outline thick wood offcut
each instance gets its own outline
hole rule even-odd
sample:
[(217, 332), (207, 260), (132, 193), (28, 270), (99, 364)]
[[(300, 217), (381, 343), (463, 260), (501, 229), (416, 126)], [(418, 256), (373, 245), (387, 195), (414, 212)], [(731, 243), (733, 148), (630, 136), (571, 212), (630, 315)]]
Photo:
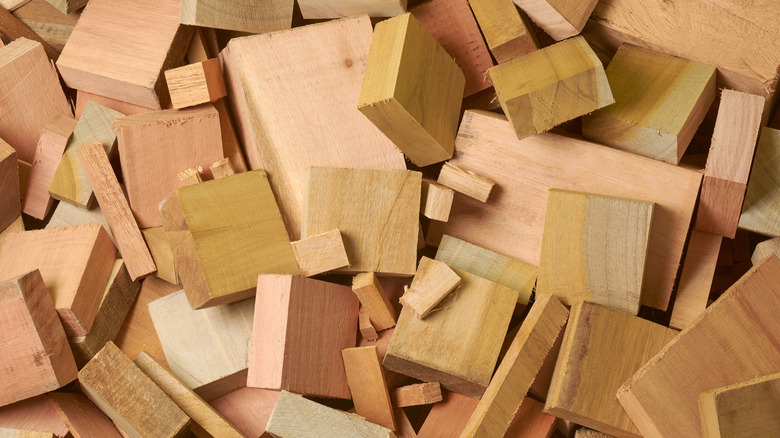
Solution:
[[(683, 264), (676, 296), (669, 326), (678, 330), (682, 330), (691, 326), (699, 315), (706, 309), (715, 272), (721, 245), (722, 237), (715, 235), (692, 230)], [(755, 260), (753, 264), (757, 264), (759, 260)]]
[(421, 188), (421, 214), (430, 219), (446, 222), (448, 220), (454, 198), (454, 190), (437, 183), (430, 179), (423, 178)]
[(20, 190), (20, 183), (17, 153), (12, 147), (0, 138), (0, 231), (7, 228), (20, 216), (21, 206), (20, 201), (21, 197)]
[(750, 176), (739, 222), (739, 227), (755, 232), (772, 236), (780, 236), (780, 191), (776, 189), (780, 186), (780, 135), (780, 130), (764, 127), (761, 132)]
[(482, 202), (487, 202), (492, 191), (496, 184), (489, 179), (472, 172), (463, 170), (447, 161), (443, 166), (439, 175), (437, 182), (457, 192)]
[(182, 0), (179, 19), (182, 24), (204, 27), (230, 30), (253, 33), (265, 33), (291, 28), (294, 0), (246, 0), (239, 2), (225, 2), (221, 0)]
[(395, 326), (397, 318), (397, 313), (388, 296), (384, 290), (376, 275), (372, 272), (358, 274), (354, 278), (352, 284), (352, 289), (360, 302), (362, 307), (368, 315), (372, 323), (377, 330), (381, 331)]
[(439, 402), (443, 400), (442, 392), (439, 383), (435, 382), (424, 383), (409, 385), (393, 389), (391, 393), (393, 405), (400, 408), (405, 407), (432, 404)]
[(704, 392), (699, 396), (699, 408), (704, 438), (734, 438), (756, 436), (770, 437), (780, 435), (780, 374), (761, 376), (751, 380)]
[(342, 0), (335, 2), (328, 0), (298, 0), (299, 5), (304, 19), (328, 19), (357, 16), (358, 15), (366, 14), (372, 17), (392, 17), (406, 13), (407, 0)]
[(539, 46), (535, 36), (511, 0), (468, 0), (472, 10), (479, 25), (489, 48), (498, 63), (503, 63), (537, 50)]
[(215, 101), (227, 95), (219, 59), (214, 58), (206, 61), (195, 63), (165, 71), (166, 82), (170, 93), (173, 108), (179, 109)]
[(585, 26), (588, 19), (599, 0), (580, 0), (576, 1), (564, 0), (513, 0), (541, 29), (558, 41), (578, 35)]
[(344, 268), (349, 266), (349, 261), (341, 234), (339, 230), (333, 230), (318, 235), (312, 236), (302, 240), (291, 243), (294, 255), (299, 268), (300, 274), (307, 277), (327, 272), (335, 269)]
[(63, 422), (67, 425), (73, 437), (78, 438), (100, 437), (109, 438), (121, 438), (122, 436), (109, 417), (105, 414), (92, 402), (85, 395), (78, 393), (63, 393), (50, 393), (53, 404)]
[(443, 262), (431, 259), (423, 256), (419, 263), (417, 271), (412, 283), (400, 299), (402, 305), (409, 308), (422, 319), (433, 311), (437, 305), (451, 293), (457, 289), (460, 284), (461, 279), (452, 269)]
[(355, 409), (357, 414), (374, 423), (392, 430), (396, 430), (396, 422), (393, 412), (393, 408), (385, 379), (378, 355), (376, 346), (345, 348), (342, 353), (346, 375)]

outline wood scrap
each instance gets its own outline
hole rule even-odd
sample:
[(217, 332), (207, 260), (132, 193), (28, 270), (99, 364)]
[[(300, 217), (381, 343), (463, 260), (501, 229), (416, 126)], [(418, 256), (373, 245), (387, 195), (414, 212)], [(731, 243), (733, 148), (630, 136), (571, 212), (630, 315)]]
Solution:
[(299, 268), (300, 274), (307, 277), (346, 267), (350, 264), (341, 234), (339, 230), (334, 230), (317, 235), (295, 242), (291, 242), (294, 255)]
[(39, 37), (45, 41), (56, 51), (60, 54), (70, 36), (80, 16), (79, 11), (64, 14), (46, 0), (30, 0), (29, 2), (12, 11), (13, 16), (36, 33)]
[(258, 34), (276, 31), (290, 28), (293, 16), (293, 0), (252, 0), (236, 3), (226, 3), (219, 0), (182, 0), (179, 18), (182, 24), (212, 28), (240, 31)]
[(588, 0), (573, 2), (562, 0), (513, 0), (533, 21), (549, 35), (558, 41), (575, 36), (581, 32), (599, 0)]
[(21, 197), (20, 188), (19, 169), (18, 165), (17, 152), (0, 138), (0, 230), (4, 230), (10, 226), (20, 215), (21, 207), (20, 201)]
[(10, 12), (4, 8), (0, 7), (0, 34), (12, 40), (23, 39), (34, 41), (42, 45), (47, 57), (52, 60), (56, 60), (61, 52), (50, 45), (34, 31), (22, 22)]
[(532, 52), (538, 49), (539, 45), (533, 32), (527, 24), (511, 0), (468, 0), (488, 46), (491, 52), (499, 64), (503, 63)]
[(699, 396), (699, 408), (702, 424), (702, 428), (705, 438), (723, 438), (745, 436), (772, 436), (780, 433), (780, 418), (777, 414), (780, 403), (780, 374), (761, 376), (751, 380), (704, 392)]
[(104, 414), (101, 410), (84, 395), (76, 393), (52, 393), (50, 396), (53, 402), (54, 407), (62, 420), (67, 426), (74, 438), (85, 438), (93, 436), (97, 436), (109, 438), (121, 438), (122, 436), (109, 417)]
[(114, 242), (114, 239), (109, 226), (99, 207), (91, 210), (87, 210), (66, 202), (60, 202), (54, 210), (50, 217), (45, 229), (59, 228), (68, 227), (76, 225), (85, 225), (93, 223), (100, 224)]
[(253, 437), (269, 438), (269, 435), (265, 432), (267, 423), (281, 392), (256, 388), (245, 387), (210, 401), (209, 404), (212, 406), (247, 437)]
[(165, 71), (166, 82), (171, 98), (173, 108), (178, 109), (194, 106), (215, 101), (226, 96), (227, 92), (225, 86), (219, 61), (216, 57), (206, 61), (195, 63)]
[(414, 384), (393, 389), (391, 393), (393, 404), (399, 408), (413, 406), (437, 403), (443, 400), (442, 394), (440, 386), (437, 382), (427, 382), (429, 383)]
[(423, 178), (421, 188), (421, 214), (430, 219), (445, 222), (448, 220), (454, 197), (454, 191), (451, 189), (426, 178)]
[(34, 431), (50, 433), (58, 437), (65, 437), (69, 432), (68, 427), (59, 416), (49, 395), (43, 395), (34, 397), (0, 408), (0, 427), (21, 430)]
[(458, 393), (453, 392), (443, 391), (443, 401), (435, 404), (418, 432), (418, 438), (449, 438), (460, 433), (465, 427), (471, 415), (477, 407), (478, 400), (472, 398)]
[(482, 202), (487, 202), (490, 195), (495, 185), (494, 182), (473, 172), (466, 171), (449, 162), (443, 165), (437, 181), (438, 183), (450, 188), (457, 192)]
[(164, 227), (154, 227), (141, 230), (143, 236), (157, 269), (154, 275), (159, 278), (173, 284), (179, 284), (180, 280), (174, 264), (174, 258), (169, 239)]
[(358, 315), (359, 333), (360, 331), (361, 338), (367, 341), (376, 341), (378, 337), (377, 331), (370, 319), (370, 317), (365, 307), (361, 304)]
[(218, 179), (235, 174), (235, 172), (229, 158), (222, 158), (209, 165), (210, 170), (214, 179)]
[(765, 258), (773, 254), (780, 257), (780, 238), (773, 238), (757, 244), (751, 258), (751, 262), (756, 265)]
[(347, 17), (355, 16), (363, 14), (367, 14), (372, 17), (392, 17), (406, 13), (407, 0), (342, 0), (337, 3), (331, 2), (327, 0), (300, 0), (299, 4), (303, 18), (308, 19), (321, 19)]
[(432, 312), (441, 301), (458, 288), (461, 281), (460, 277), (449, 267), (444, 263), (423, 256), (419, 263), (414, 279), (408, 289), (400, 299), (402, 305), (409, 308), (422, 319)]
[[(699, 315), (706, 309), (712, 283), (715, 272), (722, 237), (710, 234), (692, 230), (685, 257), (669, 326), (678, 330), (682, 330), (691, 326)], [(757, 264), (759, 260), (755, 260), (753, 264)]]
[(761, 132), (747, 187), (747, 191), (739, 220), (739, 227), (755, 232), (772, 236), (780, 236), (780, 210), (776, 207), (780, 195), (776, 189), (777, 185), (777, 170), (780, 166), (780, 130), (764, 127)]
[(353, 278), (352, 289), (376, 329), (380, 331), (396, 326), (397, 314), (375, 273), (370, 272), (359, 274)]
[(342, 349), (342, 354), (347, 380), (354, 405), (357, 414), (374, 423), (392, 430), (396, 430), (396, 421), (394, 417), (393, 408), (385, 379), (378, 355), (376, 346), (368, 346)]

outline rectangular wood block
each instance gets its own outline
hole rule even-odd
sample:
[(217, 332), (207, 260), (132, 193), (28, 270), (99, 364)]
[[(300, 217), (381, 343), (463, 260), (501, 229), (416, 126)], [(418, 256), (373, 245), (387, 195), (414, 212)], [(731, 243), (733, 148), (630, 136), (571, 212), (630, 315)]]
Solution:
[(252, 343), (250, 351), (247, 386), (268, 389), (281, 389), (307, 395), (346, 399), (350, 397), (341, 351), (355, 346), (358, 317), (358, 300), (349, 287), (303, 277), (284, 275), (260, 275), (257, 281), (257, 292), (254, 324), (252, 328)]
[(472, 10), (491, 52), (498, 63), (503, 63), (537, 50), (539, 46), (535, 36), (511, 0), (468, 0)]
[(400, 170), (376, 170), (314, 167), (310, 169), (308, 186), (304, 207), (304, 220), (301, 233), (304, 238), (335, 229), (341, 230), (350, 263), (349, 268), (338, 272), (353, 273), (369, 271), (387, 275), (410, 276), (414, 274), (416, 266), (416, 246), (418, 235), (421, 176), (419, 172)]
[(251, 436), (265, 438), (270, 438), (269, 434), (265, 431), (268, 420), (280, 395), (279, 391), (261, 389), (257, 388), (244, 387), (219, 398), (209, 401), (210, 404), (247, 437)]
[(348, 383), (357, 414), (374, 423), (392, 430), (396, 430), (396, 421), (394, 417), (393, 408), (385, 379), (378, 355), (376, 346), (347, 348), (341, 351)]
[(395, 326), (397, 318), (397, 312), (392, 304), (388, 295), (384, 290), (376, 275), (372, 272), (358, 274), (353, 278), (352, 289), (360, 302), (362, 307), (368, 315), (371, 322), (378, 332)]
[(425, 166), (443, 161), (452, 156), (460, 109), (465, 87), (465, 76), (452, 57), (420, 23), (411, 13), (380, 22), (376, 27), (370, 50), (358, 106), (361, 112), (370, 120), (417, 166)]
[(85, 395), (78, 393), (67, 393), (61, 392), (49, 394), (55, 408), (60, 417), (70, 430), (74, 437), (88, 437), (90, 436), (110, 438), (123, 438), (109, 417), (105, 414), (92, 402)]
[(409, 308), (421, 318), (425, 317), (433, 311), (438, 304), (459, 287), (461, 279), (449, 266), (442, 262), (423, 256), (419, 263), (418, 268), (412, 283), (400, 299), (402, 305)]
[(52, 437), (63, 437), (68, 435), (69, 431), (68, 427), (61, 419), (56, 410), (51, 398), (48, 394), (30, 398), (0, 408), (0, 427), (9, 428), (18, 430), (39, 431), (50, 433)]
[(338, 2), (333, 2), (329, 0), (299, 0), (299, 5), (304, 19), (328, 19), (357, 16), (365, 13), (371, 17), (392, 17), (406, 13), (407, 0), (342, 0)]
[(180, 280), (174, 264), (174, 258), (168, 235), (164, 227), (160, 227), (148, 228), (141, 231), (145, 241), (157, 268), (155, 276), (172, 284), (179, 284)]
[(439, 383), (435, 382), (414, 384), (396, 388), (392, 390), (391, 394), (394, 406), (401, 408), (403, 407), (424, 405), (437, 403), (443, 400), (442, 392)]
[(457, 192), (482, 202), (487, 202), (494, 187), (495, 183), (489, 179), (472, 172), (461, 169), (447, 161), (442, 167), (437, 182), (452, 189)]
[(740, 383), (704, 392), (699, 396), (699, 409), (705, 438), (735, 438), (745, 436), (777, 436), (780, 432), (780, 417), (777, 410), (780, 405), (780, 374), (771, 374)]
[(220, 0), (182, 0), (179, 19), (182, 24), (204, 27), (230, 30), (253, 33), (265, 33), (291, 28), (294, 0), (253, 0), (227, 3)]
[(295, 242), (291, 242), (292, 247), (301, 275), (306, 276), (312, 276), (336, 269), (349, 266), (349, 261), (341, 234), (339, 230), (334, 230), (317, 235)]
[(179, 109), (215, 101), (227, 95), (219, 59), (214, 58), (207, 60), (164, 71), (173, 108)]
[(0, 230), (5, 230), (20, 216), (21, 204), (19, 171), (17, 153), (8, 143), (0, 139)]
[(439, 184), (429, 179), (423, 178), (421, 188), (421, 214), (430, 219), (446, 222), (448, 220), (454, 197), (454, 190)]
[(588, 19), (599, 0), (583, 0), (579, 1), (559, 0), (513, 0), (541, 29), (558, 41), (578, 35), (585, 26)]
[(757, 265), (760, 261), (769, 256), (773, 254), (780, 257), (780, 238), (776, 237), (762, 242), (757, 244), (751, 257), (751, 261), (753, 265)]
[(739, 227), (755, 232), (772, 236), (780, 236), (780, 192), (776, 191), (777, 183), (776, 176), (780, 170), (780, 130), (763, 126), (756, 151), (739, 222)]
[(463, 430), (471, 415), (477, 407), (478, 400), (458, 393), (445, 391), (443, 401), (438, 403), (434, 404), (429, 414), (426, 418), (418, 432), (417, 438), (450, 438), (459, 435)]
[[(700, 173), (573, 138), (547, 133), (519, 140), (504, 117), (485, 112), (467, 111), (461, 125), (453, 164), (493, 179), (501, 189), (499, 196), (486, 204), (457, 195), (449, 222), (431, 222), (427, 241), (434, 244), (443, 233), (535, 266), (539, 264), (548, 192), (550, 188), (573, 190), (601, 195), (641, 200), (657, 204), (651, 228), (641, 304), (666, 310), (677, 273), (701, 179)], [(509, 242), (524, 242), (520, 246)]]
[(562, 123), (592, 112), (615, 102), (602, 63), (582, 36), (578, 36), (531, 53), (491, 68), (488, 72), (500, 103), (519, 139), (545, 132)]
[[(678, 330), (682, 330), (691, 326), (699, 315), (706, 309), (715, 272), (722, 239), (722, 237), (715, 235), (692, 230), (685, 257), (669, 326)], [(753, 263), (757, 264), (758, 260)]]
[(677, 165), (716, 96), (715, 70), (712, 66), (691, 61), (630, 44), (623, 44), (605, 70), (615, 100), (614, 104), (583, 118), (583, 136), (596, 142), (672, 164)]

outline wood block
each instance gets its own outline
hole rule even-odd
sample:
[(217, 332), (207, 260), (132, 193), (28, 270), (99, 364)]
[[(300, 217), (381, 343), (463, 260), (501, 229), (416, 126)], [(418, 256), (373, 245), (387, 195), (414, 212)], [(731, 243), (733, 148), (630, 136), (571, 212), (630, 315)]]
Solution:
[(443, 308), (424, 319), (418, 318), (411, 309), (405, 307), (401, 313), (383, 364), (386, 369), (413, 377), (423, 381), (437, 381), (444, 388), (476, 398), (480, 397), (487, 387), (498, 357), (499, 351), (518, 297), (518, 292), (501, 285), (459, 270), (454, 270), (461, 279), (459, 293), (451, 295)]
[[(642, 304), (666, 310), (677, 273), (701, 179), (700, 173), (568, 137), (547, 133), (519, 140), (504, 117), (484, 112), (466, 111), (457, 142), (458, 155), (453, 164), (493, 179), (501, 189), (494, 201), (485, 204), (457, 195), (448, 223), (432, 222), (429, 228), (427, 241), (433, 244), (444, 233), (535, 266), (539, 264), (548, 189), (556, 188), (657, 203), (650, 233), (650, 239), (642, 293)], [(510, 242), (524, 242), (520, 246)]]
[(154, 111), (154, 109), (132, 104), (126, 102), (95, 94), (86, 92), (82, 90), (77, 90), (75, 108), (75, 115), (78, 120), (81, 116), (83, 111), (87, 103), (91, 101), (111, 109), (127, 116), (141, 113)]
[(271, 438), (265, 431), (267, 422), (281, 392), (277, 391), (245, 387), (211, 401), (209, 403), (247, 437)]
[(209, 165), (210, 170), (214, 179), (219, 179), (236, 174), (230, 162), (230, 158), (223, 158)]
[(56, 438), (55, 434), (48, 432), (41, 432), (24, 430), (12, 429), (0, 428), (0, 437), (7, 438)]
[(59, 388), (75, 379), (78, 371), (52, 301), (39, 271), (36, 270), (0, 283), (0, 329), (4, 334), (4, 340), (0, 348), (0, 367), (3, 371), (3, 385), (0, 389), (0, 407)]
[(13, 148), (0, 138), (0, 230), (6, 229), (20, 216), (21, 204), (19, 171), (17, 153)]
[(556, 430), (556, 422), (557, 418), (544, 412), (544, 404), (526, 396), (515, 414), (505, 436), (515, 438), (550, 438)]
[(228, 3), (218, 0), (182, 0), (179, 19), (181, 24), (254, 33), (265, 33), (291, 28), (293, 13), (293, 0), (253, 0), (236, 3)]
[(34, 397), (0, 408), (0, 427), (21, 430), (45, 432), (50, 433), (58, 437), (66, 437), (69, 433), (68, 428), (59, 416), (49, 395), (43, 395)]
[(728, 90), (723, 90), (702, 186), (696, 223), (697, 230), (734, 239), (736, 233), (760, 128), (765, 102), (764, 97)]
[[(701, 392), (776, 372), (780, 357), (780, 347), (772, 340), (780, 337), (780, 323), (775, 316), (780, 306), (780, 261), (777, 257), (769, 257), (751, 269), (699, 317), (693, 326), (685, 330), (640, 369), (618, 392), (618, 399), (641, 433), (646, 436), (677, 436), (700, 437), (702, 432), (697, 405), (698, 396)], [(676, 396), (669, 398), (671, 392)]]
[(771, 374), (740, 383), (704, 392), (699, 396), (699, 408), (704, 436), (708, 438), (721, 438), (749, 436), (777, 436), (780, 432), (780, 416), (778, 416), (778, 406), (780, 406), (780, 374)]
[(439, 402), (443, 400), (442, 392), (439, 383), (435, 382), (424, 383), (409, 385), (393, 389), (391, 394), (394, 406), (401, 408), (405, 407), (432, 404)]
[(26, 196), (27, 181), (32, 164), (22, 160), (17, 159), (18, 169), (20, 198), (23, 200)]
[(654, 215), (654, 203), (627, 199), (609, 197), (552, 189), (548, 197), (537, 287), (537, 292), (555, 295), (568, 307), (585, 300), (637, 315), (639, 311), (652, 220)]
[(300, 274), (307, 277), (327, 272), (335, 269), (344, 268), (349, 266), (349, 261), (341, 234), (339, 230), (334, 230), (314, 236), (295, 242), (291, 242), (293, 252), (299, 268)]
[(140, 438), (145, 436), (168, 437), (178, 437), (183, 435), (190, 425), (190, 418), (113, 343), (109, 342), (79, 373), (79, 381), (82, 390), (127, 436)]
[(582, 427), (575, 430), (574, 438), (613, 438), (613, 436), (605, 433)]
[(602, 144), (677, 165), (716, 96), (715, 69), (711, 66), (679, 58), (641, 47), (625, 44), (618, 51), (605, 71), (615, 100), (614, 104), (583, 118), (583, 136)]
[(759, 264), (760, 261), (769, 256), (773, 254), (780, 257), (780, 238), (772, 238), (774, 239), (767, 240), (757, 244), (751, 258), (751, 262), (755, 265)]
[(358, 314), (358, 301), (348, 287), (307, 278), (286, 275), (260, 275), (257, 280), (256, 317), (252, 330), (252, 343), (249, 356), (249, 370), (247, 386), (268, 389), (281, 389), (293, 391), (300, 394), (346, 399), (350, 397), (341, 351), (355, 346)]
[(8, 11), (13, 11), (30, 1), (31, 0), (1, 0), (0, 2), (0, 6), (1, 6)]
[[(232, 112), (251, 168), (265, 170), (273, 176), (272, 187), (292, 240), (299, 240), (309, 167), (315, 166), (335, 166), (371, 169), (406, 169), (404, 158), (391, 141), (356, 109), (372, 37), (370, 18), (363, 16), (285, 31), (272, 35), (261, 35), (231, 40), (221, 55)], [(289, 53), (294, 53), (307, 61), (290, 63)], [(333, 46), (344, 48), (337, 52), (332, 51)], [(336, 226), (321, 231), (331, 231)]]
[(142, 352), (134, 361), (135, 365), (155, 383), (193, 422), (193, 431), (200, 436), (202, 432), (205, 436), (243, 438), (242, 434), (211, 406), (193, 391), (182, 381), (146, 353)]
[(214, 58), (206, 61), (191, 64), (165, 71), (166, 82), (171, 98), (173, 108), (179, 109), (216, 101), (227, 95), (219, 59)]
[(761, 132), (745, 197), (739, 222), (739, 227), (748, 230), (772, 236), (780, 236), (780, 209), (777, 204), (780, 200), (780, 194), (775, 189), (777, 185), (776, 173), (780, 166), (780, 130), (764, 127)]
[(535, 36), (511, 0), (468, 0), (472, 10), (491, 52), (498, 63), (503, 63), (537, 50), (539, 46)]
[(78, 365), (82, 367), (104, 347), (106, 343), (115, 339), (141, 288), (141, 283), (132, 281), (123, 260), (117, 258), (101, 299), (100, 305), (91, 328), (85, 336), (69, 339), (70, 345)]
[(505, 436), (513, 418), (520, 408), (532, 383), (559, 335), (564, 328), (569, 314), (568, 310), (553, 295), (541, 295), (533, 305), (520, 330), (516, 335), (489, 385), (460, 436), (464, 437), (486, 437)]
[(393, 412), (393, 408), (382, 368), (380, 364), (376, 345), (366, 347), (355, 347), (342, 350), (342, 355), (348, 383), (357, 414), (369, 421), (392, 430), (396, 430), (396, 424)]
[(142, 236), (122, 190), (106, 155), (103, 146), (100, 142), (92, 142), (79, 147), (78, 154), (88, 179), (94, 190), (95, 195), (108, 222), (117, 243), (117, 247), (123, 258), (133, 281), (156, 272), (156, 267)]
[(1, 8), (0, 13), (0, 27), (5, 38), (15, 40), (24, 38), (38, 42), (43, 45), (44, 50), (47, 56), (51, 60), (55, 62), (60, 52), (54, 48), (49, 44), (34, 31), (27, 26), (7, 10)]
[(28, 231), (12, 234), (7, 237), (0, 254), (0, 280), (6, 280), (39, 269), (49, 291), (68, 337), (84, 336), (91, 328), (100, 304), (101, 297), (112, 270), (115, 258), (115, 248), (109, 237), (97, 223), (56, 229)]
[(299, 5), (304, 19), (327, 19), (349, 17), (366, 14), (372, 17), (392, 17), (406, 13), (407, 0), (343, 0), (336, 3), (328, 0), (299, 0)]
[(67, 425), (74, 438), (100, 437), (113, 438), (121, 438), (122, 436), (109, 417), (105, 414), (83, 394), (71, 393), (52, 393), (48, 396), (52, 399), (54, 406), (63, 422)]
[(265, 171), (253, 171), (181, 188), (171, 194), (161, 207), (161, 217), (170, 241), (176, 267), (192, 308), (201, 308), (241, 300), (254, 295), (258, 273), (298, 274), (299, 269)]
[(418, 438), (450, 438), (454, 436), (458, 436), (463, 430), (471, 415), (476, 408), (479, 400), (453, 392), (444, 392), (444, 401), (434, 404), (417, 435)]
[(203, 170), (201, 166), (192, 167), (182, 171), (177, 174), (178, 184), (179, 188), (193, 185), (203, 182), (203, 177), (202, 172)]
[(429, 179), (423, 178), (421, 188), (421, 214), (430, 219), (446, 222), (448, 220), (454, 197), (454, 191)]
[(350, 414), (327, 407), (287, 391), (282, 391), (267, 424), (266, 431), (275, 437), (284, 438), (331, 436), (338, 436), (346, 438), (394, 438), (395, 434), (386, 428), (365, 420), (358, 416)]
[(368, 313), (362, 304), (359, 309), (358, 319), (359, 325), (359, 329), (362, 339), (365, 339), (367, 341), (375, 341), (378, 339), (378, 335), (376, 329), (371, 321)]
[(8, 227), (1, 231), (0, 232), (0, 249), (1, 249), (8, 235), (22, 231), (24, 231), (24, 225), (23, 220), (21, 214), (15, 219), (15, 221), (11, 223)]
[(202, 62), (212, 58), (217, 57), (219, 53), (219, 43), (217, 37), (216, 30), (212, 28), (198, 27), (194, 32), (187, 51), (187, 62), (192, 63)]
[(155, 276), (172, 284), (177, 284), (180, 282), (178, 274), (174, 265), (174, 259), (170, 241), (164, 227), (154, 227), (141, 230), (142, 234), (151, 254), (157, 269)]
[(671, 317), (670, 327), (680, 330), (690, 327), (701, 313), (706, 309), (716, 267), (722, 237), (710, 234), (692, 230), (688, 245)]
[(64, 14), (68, 14), (82, 8), (87, 4), (87, 0), (45, 0)]
[(65, 202), (60, 202), (53, 212), (45, 229), (68, 227), (76, 225), (85, 225), (93, 223), (97, 223), (101, 225), (113, 242), (113, 236), (107, 222), (100, 209), (99, 206), (92, 210), (87, 210)]
[(183, 290), (148, 303), (149, 312), (169, 367), (171, 371), (200, 396), (207, 400), (213, 399), (245, 386), (247, 377), (248, 349), (255, 303), (251, 299), (195, 311), (190, 307)]
[(223, 154), (228, 158), (234, 171), (239, 173), (246, 172), (248, 169), (242, 150), (242, 146), (239, 142), (229, 111), (223, 98), (213, 103), (219, 114), (222, 137)]
[(23, 207), (24, 213), (41, 220), (46, 217), (53, 203), (48, 190), (69, 140), (77, 124), (76, 120), (69, 116), (61, 116), (55, 118), (44, 126), (37, 146), (31, 168), (27, 178), (27, 188), (25, 192)]
[(45, 0), (32, 0), (13, 11), (13, 15), (26, 26), (32, 30), (44, 41), (54, 49), (59, 55), (70, 36), (80, 16), (80, 12), (72, 12), (68, 14), (64, 14)]
[(539, 27), (556, 40), (560, 41), (577, 35), (582, 31), (598, 0), (571, 1), (565, 0), (513, 0)]
[(487, 201), (495, 185), (494, 182), (473, 172), (463, 170), (447, 161), (443, 166), (436, 182), (450, 188), (457, 192), (477, 200), (483, 203)]
[(364, 308), (374, 326), (379, 331), (380, 331), (396, 326), (397, 315), (396, 311), (375, 274), (371, 272), (359, 274), (353, 278), (352, 289), (359, 300), (362, 308)]
[(406, 308), (410, 308), (413, 312), (421, 318), (425, 318), (435, 309), (437, 305), (451, 293), (457, 289), (461, 281), (460, 277), (445, 263), (423, 256), (418, 266), (417, 272), (409, 288), (400, 299), (401, 304)]
[(370, 120), (416, 165), (422, 167), (449, 159), (452, 155), (466, 77), (451, 56), (424, 28), (411, 13), (380, 22), (376, 26), (357, 108)]
[(415, 273), (416, 249), (419, 222), (418, 217), (420, 201), (421, 173), (412, 171), (329, 168), (310, 168), (303, 226), (300, 232), (304, 238), (337, 229), (342, 233), (351, 267), (338, 271), (343, 273), (375, 272), (381, 275), (411, 276)]

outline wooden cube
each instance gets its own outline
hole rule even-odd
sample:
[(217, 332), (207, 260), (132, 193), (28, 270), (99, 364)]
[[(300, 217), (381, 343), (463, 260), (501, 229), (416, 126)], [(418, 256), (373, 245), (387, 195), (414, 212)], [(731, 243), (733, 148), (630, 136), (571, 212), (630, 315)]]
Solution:
[(775, 177), (780, 171), (780, 130), (764, 127), (761, 132), (755, 155), (739, 222), (739, 227), (755, 232), (772, 236), (780, 236), (780, 191), (778, 191)]
[(21, 209), (20, 198), (20, 183), (16, 151), (6, 142), (0, 139), (0, 231), (4, 230), (13, 223), (20, 214)]
[(407, 0), (342, 0), (335, 2), (328, 0), (299, 0), (299, 5), (304, 19), (329, 19), (356, 16), (358, 15), (367, 14), (371, 17), (392, 17), (406, 13)]
[(209, 60), (188, 65), (165, 71), (166, 81), (171, 98), (173, 108), (178, 109), (216, 101), (227, 94), (220, 64), (218, 57)]
[(537, 50), (539, 45), (533, 32), (520, 14), (512, 0), (468, 0), (472, 10), (491, 52), (498, 63), (503, 63)]
[(575, 1), (565, 0), (513, 0), (543, 31), (558, 41), (578, 35), (582, 30), (599, 0), (579, 0)]
[(421, 189), (421, 213), (429, 219), (446, 222), (448, 220), (454, 197), (454, 190), (428, 179), (423, 179)]
[(294, 0), (252, 0), (237, 2), (225, 2), (221, 0), (184, 0), (181, 2), (180, 23), (189, 25), (254, 33), (266, 33), (290, 28), (292, 24)]
[(370, 120), (416, 165), (425, 166), (446, 160), (452, 156), (465, 83), (464, 74), (446, 50), (427, 32), (413, 15), (407, 14), (381, 22), (376, 26), (357, 108)]

